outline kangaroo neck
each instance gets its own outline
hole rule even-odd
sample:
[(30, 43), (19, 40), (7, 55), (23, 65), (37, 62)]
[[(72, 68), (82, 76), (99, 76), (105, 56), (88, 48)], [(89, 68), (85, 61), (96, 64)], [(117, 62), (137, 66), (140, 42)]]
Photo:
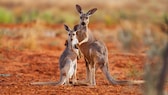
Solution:
[(88, 25), (84, 26), (81, 26), (81, 30), (84, 31), (88, 31), (89, 29), (88, 30)]
[(77, 55), (78, 55), (78, 51), (76, 50), (79, 50), (75, 48), (76, 43), (77, 45), (77, 40), (74, 39), (73, 41), (68, 41), (68, 45), (67, 48), (71, 51), (75, 53)]
[(85, 26), (81, 26), (81, 30), (78, 32), (77, 33), (78, 38), (79, 42), (80, 42), (86, 38), (87, 37), (88, 37), (88, 41), (85, 43), (92, 43), (95, 39), (93, 35), (87, 25)]
[[(80, 38), (82, 38), (82, 41), (87, 35), (88, 37), (88, 34), (89, 30), (88, 25), (84, 26), (81, 25), (80, 28), (81, 29), (78, 36), (80, 35)], [(84, 37), (82, 37), (82, 36), (83, 36)]]
[(68, 45), (67, 48), (71, 50), (75, 49), (75, 45), (78, 43), (75, 41), (68, 41)]

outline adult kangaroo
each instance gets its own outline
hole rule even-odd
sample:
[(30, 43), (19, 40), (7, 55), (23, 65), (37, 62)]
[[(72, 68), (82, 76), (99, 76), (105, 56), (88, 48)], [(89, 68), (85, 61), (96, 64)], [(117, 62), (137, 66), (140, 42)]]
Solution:
[(77, 37), (79, 42), (78, 46), (83, 54), (84, 56), (85, 61), (86, 65), (86, 72), (87, 74), (86, 79), (86, 83), (89, 83), (91, 85), (96, 85), (95, 77), (95, 73), (98, 68), (100, 68), (103, 73), (106, 77), (108, 81), (112, 84), (139, 84), (144, 82), (142, 81), (129, 81), (125, 80), (123, 81), (115, 80), (110, 74), (108, 67), (108, 52), (107, 48), (103, 42), (95, 38), (93, 34), (91, 32), (88, 27), (89, 22), (89, 18), (92, 14), (96, 12), (97, 8), (90, 9), (88, 12), (84, 13), (79, 5), (76, 5), (76, 8), (80, 16), (80, 21), (79, 25), (80, 29), (81, 30), (77, 31)]

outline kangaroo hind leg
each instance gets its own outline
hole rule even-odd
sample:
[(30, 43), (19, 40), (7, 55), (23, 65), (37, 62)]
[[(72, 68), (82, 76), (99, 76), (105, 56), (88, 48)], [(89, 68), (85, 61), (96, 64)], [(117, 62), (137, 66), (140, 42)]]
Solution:
[(90, 78), (91, 74), (90, 76), (91, 72), (89, 65), (90, 64), (88, 60), (85, 58), (86, 70), (86, 78), (85, 82), (89, 82), (90, 80)]
[(77, 83), (76, 73), (77, 71), (77, 59), (74, 63), (73, 70), (74, 68), (74, 72), (72, 78), (72, 83), (73, 85)]

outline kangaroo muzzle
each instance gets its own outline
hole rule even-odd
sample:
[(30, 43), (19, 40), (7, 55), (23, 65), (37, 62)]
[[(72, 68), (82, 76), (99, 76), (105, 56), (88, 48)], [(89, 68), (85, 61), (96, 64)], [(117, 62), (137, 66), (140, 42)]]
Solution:
[(82, 26), (86, 25), (85, 22), (82, 22), (81, 25), (84, 25)]

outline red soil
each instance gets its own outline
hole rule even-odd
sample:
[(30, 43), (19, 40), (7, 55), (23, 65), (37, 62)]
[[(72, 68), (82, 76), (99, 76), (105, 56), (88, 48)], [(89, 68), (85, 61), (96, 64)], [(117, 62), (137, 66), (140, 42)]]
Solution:
[[(0, 48), (0, 91), (1, 95), (68, 95), (83, 95), (81, 94), (90, 95), (142, 95), (143, 93), (142, 88), (143, 90), (143, 85), (127, 85), (123, 86), (117, 85), (111, 85), (106, 79), (100, 70), (99, 69), (96, 73), (96, 79), (97, 85), (92, 87), (88, 86), (64, 86), (66, 85), (60, 86), (34, 86), (30, 85), (31, 82), (40, 81), (58, 81), (60, 76), (60, 73), (58, 65), (58, 60), (60, 55), (65, 47), (63, 46), (65, 45), (61, 45), (57, 47), (45, 46), (40, 50), (36, 51), (28, 50), (20, 50)], [(127, 54), (120, 51), (114, 43), (106, 43), (107, 46), (109, 51), (109, 68), (111, 75), (117, 79), (121, 80), (125, 80), (125, 79), (129, 80), (134, 79), (142, 79), (145, 56), (141, 54)], [(83, 58), (78, 61), (77, 74), (78, 81), (79, 80), (85, 79), (86, 74), (85, 63), (83, 59)], [(59, 39), (60, 38), (56, 38), (55, 40)], [(60, 41), (64, 42), (65, 38), (64, 40)]]

